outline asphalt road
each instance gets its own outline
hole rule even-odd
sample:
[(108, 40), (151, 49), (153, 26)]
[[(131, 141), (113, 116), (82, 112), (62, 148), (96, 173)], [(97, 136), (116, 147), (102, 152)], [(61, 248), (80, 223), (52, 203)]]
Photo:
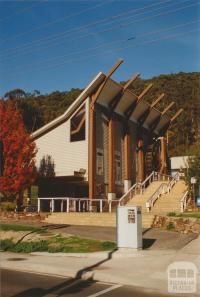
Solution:
[[(172, 294), (168, 295), (162, 295), (156, 292), (148, 292), (141, 289), (136, 288), (129, 286), (123, 286), (118, 284), (114, 284), (104, 283), (92, 281), (86, 281), (78, 279), (67, 278), (52, 276), (23, 272), (7, 270), (3, 269), (1, 272), (1, 297), (65, 297), (63, 296), (72, 297), (95, 297), (99, 296), (106, 297), (150, 297), (156, 297), (173, 296)], [(183, 296), (188, 296), (192, 297), (192, 294)]]

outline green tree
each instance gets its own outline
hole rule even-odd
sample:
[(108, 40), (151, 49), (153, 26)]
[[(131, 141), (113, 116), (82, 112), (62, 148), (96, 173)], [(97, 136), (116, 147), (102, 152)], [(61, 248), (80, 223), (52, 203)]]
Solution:
[(188, 160), (188, 167), (186, 170), (186, 174), (185, 172), (186, 177), (186, 181), (188, 186), (188, 190), (190, 191), (191, 194), (193, 191), (193, 186), (191, 183), (191, 178), (194, 177), (196, 178), (197, 182), (194, 187), (195, 189), (195, 193), (197, 196), (198, 186), (199, 184), (200, 186), (200, 141), (195, 147), (195, 149), (193, 149), (193, 156), (190, 156)]
[(42, 159), (41, 159), (39, 168), (38, 173), (40, 177), (51, 177), (55, 176), (55, 165), (53, 160), (51, 156), (50, 155), (46, 155), (45, 157), (44, 155)]

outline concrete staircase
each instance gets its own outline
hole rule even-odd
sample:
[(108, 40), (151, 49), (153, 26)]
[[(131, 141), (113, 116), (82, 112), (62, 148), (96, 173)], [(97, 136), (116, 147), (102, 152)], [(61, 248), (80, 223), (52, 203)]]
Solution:
[(159, 187), (162, 183), (166, 183), (167, 185), (167, 180), (166, 182), (160, 181), (154, 181), (147, 187), (143, 193), (144, 194), (138, 194), (134, 195), (132, 199), (126, 204), (129, 205), (134, 205), (141, 206), (143, 213), (146, 209), (146, 203), (150, 196), (154, 194), (154, 193)]
[(116, 224), (116, 217), (115, 213), (109, 213), (107, 212), (103, 213), (83, 212), (58, 213), (54, 212), (46, 218), (44, 222), (46, 223), (55, 224), (64, 224), (75, 225), (96, 226), (103, 226), (114, 227)]
[(180, 212), (180, 201), (181, 197), (186, 190), (187, 190), (187, 186), (186, 186), (184, 181), (180, 180), (174, 186), (169, 194), (164, 194), (155, 202), (154, 206), (150, 212), (149, 213), (147, 212), (146, 203), (147, 201), (150, 197), (159, 187), (163, 182), (164, 181), (155, 181), (145, 190), (143, 194), (139, 194), (134, 196), (127, 204), (128, 205), (134, 205), (141, 206), (142, 208), (142, 214), (143, 224), (144, 228), (148, 228), (152, 226), (154, 220), (156, 215), (165, 215), (170, 212)]
[[(180, 212), (180, 201), (181, 197), (186, 190), (186, 186), (184, 181), (178, 181), (174, 186), (169, 194), (164, 194), (155, 202), (154, 206), (150, 212), (147, 212), (146, 204), (147, 200), (152, 196), (162, 183), (168, 183), (168, 181), (153, 181), (145, 190), (142, 194), (138, 194), (134, 195), (132, 199), (126, 205), (136, 205), (142, 207), (142, 220), (143, 228), (150, 228), (152, 225), (156, 215), (164, 215), (170, 212)], [(95, 226), (99, 226), (116, 227), (116, 217), (115, 212), (110, 213), (108, 212), (97, 213), (91, 212), (74, 212), (64, 213), (60, 212), (58, 213), (54, 212), (47, 217), (44, 222), (51, 224), (63, 224), (76, 225)]]
[[(44, 222), (50, 224), (58, 224), (75, 225), (94, 226), (98, 226), (115, 227), (116, 225), (116, 216), (115, 212), (111, 213), (74, 213), (76, 212), (66, 213), (55, 212), (46, 217), (44, 221)], [(154, 215), (148, 213), (142, 216), (142, 222), (143, 228), (148, 228), (151, 226), (154, 219)]]
[(153, 214), (159, 214), (164, 215), (170, 212), (176, 212), (176, 213), (180, 212), (180, 201), (183, 194), (187, 189), (187, 187), (184, 181), (180, 180), (174, 186), (169, 194), (162, 195), (156, 202), (151, 212)]

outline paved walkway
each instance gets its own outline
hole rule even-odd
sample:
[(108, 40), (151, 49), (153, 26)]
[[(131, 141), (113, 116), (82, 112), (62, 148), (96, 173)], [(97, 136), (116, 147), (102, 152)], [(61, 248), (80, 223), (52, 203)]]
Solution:
[[(131, 285), (152, 290), (163, 293), (167, 293), (167, 268), (169, 264), (179, 261), (188, 261), (195, 264), (200, 273), (200, 236), (179, 250), (158, 250), (125, 251), (126, 253), (116, 251), (108, 253), (107, 252), (87, 254), (53, 254), (43, 253), (25, 254), (1, 253), (1, 267), (5, 269), (10, 269), (33, 272), (37, 272), (63, 276), (77, 278), (90, 279), (115, 283), (120, 283), (126, 285)], [(198, 290), (200, 292), (200, 274), (197, 274)]]

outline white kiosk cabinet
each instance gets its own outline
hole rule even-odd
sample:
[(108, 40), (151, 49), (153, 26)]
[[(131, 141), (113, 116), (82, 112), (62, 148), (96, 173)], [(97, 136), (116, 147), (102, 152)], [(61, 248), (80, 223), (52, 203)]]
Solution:
[(137, 206), (118, 206), (117, 209), (117, 245), (119, 249), (122, 248), (142, 249), (142, 224), (141, 207)]

